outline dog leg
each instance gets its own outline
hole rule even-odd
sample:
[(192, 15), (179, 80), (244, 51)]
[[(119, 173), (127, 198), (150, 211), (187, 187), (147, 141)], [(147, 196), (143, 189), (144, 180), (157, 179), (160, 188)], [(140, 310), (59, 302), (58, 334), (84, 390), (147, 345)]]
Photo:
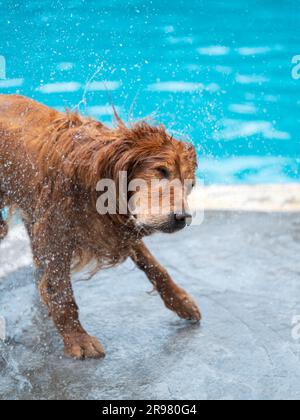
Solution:
[(46, 304), (50, 314), (59, 332), (63, 337), (65, 348), (65, 355), (72, 358), (78, 359), (93, 358), (97, 359), (105, 356), (103, 348), (96, 338), (89, 336), (80, 324), (79, 317), (78, 308), (75, 301), (71, 283), (70, 272), (70, 261), (66, 262), (60, 256), (56, 256), (47, 266), (43, 277), (39, 287), (42, 302)]
[(155, 259), (144, 244), (142, 241), (135, 246), (132, 258), (135, 263), (148, 277), (150, 281), (158, 292), (164, 302), (166, 307), (176, 313), (180, 317), (184, 319), (197, 321), (201, 321), (201, 314), (194, 300), (182, 289), (174, 283), (168, 273)]

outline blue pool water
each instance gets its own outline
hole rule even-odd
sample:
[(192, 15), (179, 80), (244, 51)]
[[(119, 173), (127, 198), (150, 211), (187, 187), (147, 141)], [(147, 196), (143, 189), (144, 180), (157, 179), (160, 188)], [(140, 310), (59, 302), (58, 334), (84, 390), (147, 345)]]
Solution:
[(104, 80), (122, 117), (126, 119), (136, 97), (132, 113), (134, 119), (150, 115), (162, 122), (178, 136), (190, 138), (197, 147), (200, 160), (199, 176), (204, 177), (206, 183), (245, 183), (300, 182), (300, 136), (299, 131), (300, 81), (292, 78), (292, 57), (300, 53), (299, 33), (300, 13), (300, 0), (150, 0), (146, 2), (142, 0), (42, 0), (0, 0), (0, 55), (6, 59), (6, 79), (0, 79), (0, 93), (22, 93), (59, 109), (75, 107), (85, 96), (86, 106), (81, 103), (80, 110), (106, 122), (111, 123), (111, 110), (103, 82)]

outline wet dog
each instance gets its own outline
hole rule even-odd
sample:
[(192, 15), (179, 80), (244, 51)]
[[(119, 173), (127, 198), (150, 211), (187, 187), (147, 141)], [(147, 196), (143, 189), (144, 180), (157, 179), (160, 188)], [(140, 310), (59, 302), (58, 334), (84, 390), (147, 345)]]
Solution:
[[(192, 188), (183, 186), (183, 194), (177, 196), (174, 188), (164, 200), (165, 190), (160, 186), (153, 187), (153, 180), (172, 182), (178, 180), (184, 185), (184, 180), (191, 180), (194, 184), (197, 161), (194, 146), (176, 140), (168, 134), (162, 126), (152, 126), (145, 122), (137, 123), (128, 128), (117, 115), (116, 128), (109, 128), (99, 122), (71, 113), (61, 113), (21, 96), (0, 95), (0, 239), (6, 236), (8, 228), (1, 212), (5, 207), (13, 207), (19, 210), (30, 237), (34, 261), (40, 274), (39, 287), (42, 302), (46, 305), (53, 320), (64, 341), (66, 355), (78, 359), (104, 357), (104, 351), (97, 339), (88, 335), (79, 321), (78, 308), (74, 299), (71, 282), (71, 271), (95, 263), (95, 272), (101, 268), (114, 266), (130, 258), (146, 274), (167, 307), (185, 319), (199, 321), (201, 317), (197, 306), (189, 295), (174, 283), (167, 272), (154, 258), (144, 244), (143, 237), (158, 232), (172, 233), (184, 228), (191, 219), (186, 200)], [(137, 179), (143, 181), (138, 196), (128, 191), (124, 194), (116, 194), (116, 211), (106, 212), (99, 211), (99, 181), (105, 179), (115, 182), (116, 192), (120, 190), (120, 173), (127, 175), (127, 184)], [(121, 200), (132, 205), (120, 213)], [(159, 196), (154, 213), (151, 203), (154, 195)]]

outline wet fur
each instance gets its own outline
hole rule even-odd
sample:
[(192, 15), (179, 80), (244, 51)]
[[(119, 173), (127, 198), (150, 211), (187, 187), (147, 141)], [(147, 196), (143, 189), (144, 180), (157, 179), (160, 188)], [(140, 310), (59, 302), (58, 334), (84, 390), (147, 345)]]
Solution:
[[(180, 314), (186, 294), (174, 284), (163, 268), (159, 266), (143, 244), (142, 239), (147, 233), (138, 229), (130, 216), (110, 215), (100, 216), (96, 210), (96, 185), (101, 178), (118, 179), (119, 171), (128, 171), (129, 179), (145, 168), (163, 161), (179, 165), (185, 177), (193, 178), (196, 166), (196, 155), (193, 147), (170, 137), (162, 126), (154, 127), (144, 122), (136, 124), (129, 128), (119, 121), (117, 127), (109, 128), (100, 123), (73, 113), (60, 113), (24, 97), (0, 95), (0, 240), (4, 238), (8, 229), (1, 212), (7, 205), (19, 209), (31, 240), (34, 261), (43, 273), (40, 289), (42, 300), (47, 305), (56, 325), (64, 340), (66, 354), (75, 357), (101, 357), (104, 353), (99, 343), (88, 336), (81, 326), (70, 283), (70, 268), (80, 269), (93, 263), (95, 270), (116, 265), (131, 257), (148, 276), (158, 290), (160, 282), (169, 285), (168, 293), (161, 289), (161, 295), (168, 307)], [(183, 294), (182, 303), (167, 304), (165, 296)], [(199, 319), (199, 315), (192, 302), (184, 317)], [(153, 265), (158, 267), (155, 275), (149, 271)], [(164, 279), (159, 276), (163, 271)]]

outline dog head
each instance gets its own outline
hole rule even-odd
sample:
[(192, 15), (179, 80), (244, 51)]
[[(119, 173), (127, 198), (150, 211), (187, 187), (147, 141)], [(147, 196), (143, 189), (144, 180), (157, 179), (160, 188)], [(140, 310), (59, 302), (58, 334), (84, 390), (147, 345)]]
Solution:
[(191, 216), (187, 201), (195, 183), (195, 173), (197, 166), (197, 158), (195, 148), (190, 144), (179, 141), (168, 134), (163, 126), (152, 126), (143, 121), (127, 128), (121, 121), (115, 129), (110, 129), (100, 123), (90, 120), (76, 119), (71, 129), (68, 121), (63, 124), (59, 122), (47, 158), (48, 167), (55, 168), (66, 175), (77, 184), (81, 184), (84, 190), (88, 189), (95, 192), (96, 185), (98, 193), (97, 207), (98, 213), (114, 215), (124, 224), (129, 217), (134, 223), (138, 230), (145, 234), (150, 234), (156, 231), (171, 233), (182, 229), (191, 222)]
[(197, 165), (197, 159), (195, 149), (192, 145), (176, 140), (168, 134), (162, 126), (154, 127), (143, 122), (135, 125), (130, 129), (124, 127), (120, 129), (123, 139), (116, 143), (113, 153), (109, 159), (113, 173), (110, 175), (120, 184), (120, 173), (126, 174), (127, 195), (126, 193), (127, 209), (137, 227), (146, 234), (150, 234), (156, 231), (171, 233), (178, 231), (190, 224), (192, 219), (187, 200), (195, 184), (195, 172)]

